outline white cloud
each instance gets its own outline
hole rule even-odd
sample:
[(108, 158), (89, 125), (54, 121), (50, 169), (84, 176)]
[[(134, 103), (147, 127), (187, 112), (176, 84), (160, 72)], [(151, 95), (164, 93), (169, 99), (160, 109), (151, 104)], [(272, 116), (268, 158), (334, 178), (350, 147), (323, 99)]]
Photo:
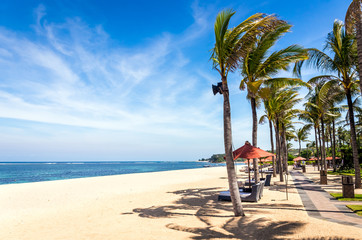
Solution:
[[(126, 48), (115, 46), (114, 42), (101, 26), (90, 27), (79, 19), (69, 19), (62, 23), (47, 22), (45, 6), (41, 5), (35, 10), (36, 17), (35, 37), (0, 28), (0, 66), (4, 79), (0, 86), (0, 118), (5, 119), (14, 119), (45, 124), (45, 129), (56, 137), (50, 141), (58, 144), (61, 149), (66, 142), (76, 145), (77, 140), (87, 138), (85, 133), (99, 134), (95, 141), (105, 148), (110, 145), (118, 146), (117, 143), (134, 144), (144, 141), (161, 142), (153, 146), (160, 152), (164, 143), (170, 149), (177, 148), (177, 141), (188, 146), (194, 146), (200, 143), (209, 144), (207, 149), (215, 148), (215, 136), (219, 137), (222, 130), (221, 119), (222, 104), (212, 94), (210, 88), (204, 89), (204, 79), (208, 74), (192, 64), (183, 47), (188, 46), (204, 34), (208, 25), (206, 21), (208, 14), (194, 4), (195, 22), (180, 36), (175, 36), (165, 33), (150, 41), (145, 45)], [(36, 133), (30, 137), (22, 136), (22, 132), (31, 131), (24, 125), (24, 131), (16, 131), (14, 139), (33, 145), (30, 139), (42, 146), (50, 139), (44, 139)], [(61, 133), (62, 125), (78, 129), (76, 133), (71, 130)], [(84, 132), (80, 128), (93, 129)], [(112, 135), (112, 131), (119, 134)]]

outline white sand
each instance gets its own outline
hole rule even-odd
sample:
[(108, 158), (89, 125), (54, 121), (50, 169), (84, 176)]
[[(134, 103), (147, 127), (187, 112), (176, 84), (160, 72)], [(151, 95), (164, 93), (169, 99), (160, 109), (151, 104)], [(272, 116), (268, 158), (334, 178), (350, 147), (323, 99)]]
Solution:
[(362, 229), (330, 222), (309, 217), (305, 211), (298, 193), (295, 189), (290, 188), (289, 200), (286, 200), (284, 186), (277, 185), (264, 190), (264, 196), (259, 203), (243, 203), (247, 216), (242, 218), (233, 217), (231, 202), (217, 202), (217, 192), (228, 187), (225, 167), (210, 168), (124, 175), (35, 183), (4, 185), (0, 185), (0, 239), (24, 239), (28, 240), (57, 239), (219, 239), (227, 238), (244, 239), (288, 239), (332, 237), (362, 239)]

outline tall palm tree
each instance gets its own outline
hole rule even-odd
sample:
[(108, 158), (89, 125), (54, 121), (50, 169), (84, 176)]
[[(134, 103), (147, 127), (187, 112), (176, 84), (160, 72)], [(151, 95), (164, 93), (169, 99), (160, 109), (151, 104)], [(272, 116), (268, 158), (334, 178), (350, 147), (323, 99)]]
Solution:
[(306, 124), (308, 125), (305, 125), (301, 128), (297, 129), (295, 133), (296, 141), (298, 141), (299, 145), (299, 155), (297, 156), (301, 156), (301, 144), (302, 140), (303, 142), (307, 140), (309, 135), (309, 132), (312, 126), (311, 124)]
[[(294, 131), (295, 133), (294, 122), (292, 121), (299, 113), (300, 115), (300, 110), (294, 108), (296, 104), (300, 102), (303, 98), (297, 98), (298, 94), (294, 95), (293, 96), (292, 100), (291, 98), (289, 104), (289, 109), (285, 109), (282, 113), (281, 122), (280, 120), (281, 126), (281, 137), (283, 157), (284, 170), (288, 175), (288, 153), (289, 149), (292, 145), (287, 141), (290, 141), (295, 138)], [(296, 88), (292, 90), (296, 90), (298, 88)]]
[[(290, 78), (273, 78), (280, 70), (287, 70), (289, 65), (298, 61), (307, 59), (307, 51), (301, 47), (296, 45), (292, 45), (279, 51), (276, 51), (270, 54), (268, 52), (275, 44), (292, 26), (283, 21), (279, 21), (273, 30), (265, 33), (256, 38), (254, 43), (241, 61), (241, 74), (243, 78), (240, 84), (240, 89), (243, 90), (247, 89), (248, 94), (247, 96), (251, 103), (253, 124), (252, 131), (252, 142), (253, 146), (257, 147), (257, 128), (258, 120), (256, 111), (258, 98), (259, 98), (258, 93), (262, 85), (269, 82), (276, 82), (281, 86), (289, 84), (291, 85), (296, 84), (305, 84), (300, 79)], [(254, 178), (258, 180), (257, 159), (254, 159), (255, 174)]]
[(326, 82), (324, 78), (316, 77), (317, 78), (312, 78), (309, 82), (315, 86), (308, 94), (307, 97), (308, 102), (305, 103), (306, 111), (313, 115), (317, 116), (319, 125), (318, 126), (318, 132), (321, 151), (321, 166), (322, 170), (327, 170), (326, 157), (326, 151), (325, 142), (326, 138), (325, 133), (325, 124), (328, 119), (329, 118), (338, 116), (333, 112), (333, 107), (336, 100), (340, 100), (341, 94), (341, 90), (339, 86), (332, 80)]
[[(336, 134), (335, 123), (336, 119), (340, 117), (341, 115), (341, 107), (332, 107), (330, 110), (331, 114), (327, 119), (327, 120), (330, 124), (330, 136), (331, 142), (332, 162), (333, 169), (334, 173), (337, 169), (336, 168), (336, 163), (335, 159), (336, 155)], [(332, 102), (333, 106), (335, 102), (340, 102), (340, 99), (337, 98), (342, 96), (342, 94), (338, 93), (334, 93), (334, 96), (336, 96)]]
[[(346, 29), (347, 34), (351, 35), (354, 34), (356, 35), (357, 51), (358, 57), (358, 61), (359, 79), (362, 79), (362, 12), (361, 10), (362, 0), (353, 0), (348, 9), (346, 15), (345, 19)], [(362, 81), (360, 81), (360, 89), (362, 95)]]
[(316, 152), (315, 156), (317, 157), (317, 162), (318, 172), (320, 169), (320, 164), (318, 158), (319, 160), (320, 154), (318, 140), (317, 127), (318, 129), (319, 124), (319, 120), (318, 113), (315, 108), (311, 108), (306, 105), (303, 106), (305, 106), (305, 110), (301, 111), (301, 113), (298, 118), (310, 124), (313, 124), (314, 129), (315, 141)]
[(229, 24), (231, 17), (236, 13), (232, 10), (224, 10), (217, 15), (214, 27), (215, 35), (215, 44), (212, 52), (211, 59), (213, 63), (213, 68), (219, 72), (222, 83), (219, 89), (220, 92), (223, 96), (224, 102), (223, 106), (224, 134), (224, 141), (225, 153), (230, 193), (235, 216), (243, 216), (245, 215), (242, 207), (241, 200), (237, 183), (235, 169), (233, 162), (232, 149), (232, 140), (231, 123), (230, 106), (228, 84), (227, 79), (228, 73), (237, 69), (240, 58), (244, 56), (257, 35), (270, 31), (279, 20), (274, 17), (259, 13), (253, 15), (245, 20), (236, 27), (229, 29)]
[[(236, 13), (231, 10), (224, 10), (218, 14), (214, 25), (215, 37), (215, 46), (214, 46), (211, 58), (213, 61), (213, 68), (217, 70), (220, 74), (222, 82), (222, 88), (221, 92), (223, 96), (224, 102), (223, 108), (224, 110), (223, 118), (224, 122), (224, 141), (227, 170), (230, 194), (233, 206), (235, 216), (245, 216), (241, 201), (239, 190), (237, 183), (235, 170), (232, 153), (232, 143), (231, 120), (229, 96), (227, 77), (228, 73), (234, 69), (238, 62), (237, 54), (242, 45), (240, 41), (240, 35), (243, 33), (242, 24), (231, 30), (228, 29), (230, 19)], [(250, 22), (254, 19), (246, 20)]]
[[(277, 167), (281, 183), (284, 181), (283, 175), (282, 158), (281, 160), (282, 153), (281, 137), (282, 138), (281, 132), (283, 119), (285, 119), (285, 116), (290, 115), (295, 111), (293, 107), (299, 100), (297, 99), (298, 93), (296, 88), (289, 88), (285, 87), (281, 88), (274, 87), (271, 85), (270, 87), (262, 88), (260, 91), (260, 97), (262, 97), (266, 109), (273, 123), (275, 132), (276, 145)], [(285, 160), (285, 156), (283, 153), (283, 157)]]
[[(259, 124), (263, 124), (266, 120), (267, 118), (269, 125), (270, 137), (271, 147), (271, 151), (274, 155), (274, 150), (273, 131), (273, 126), (272, 119), (273, 117), (270, 108), (266, 99), (268, 98), (268, 94), (264, 94), (264, 98), (263, 102), (264, 102), (265, 115), (263, 115), (260, 117)], [(273, 177), (276, 177), (276, 167), (275, 158), (273, 155), (272, 159), (273, 173)], [(265, 88), (262, 90), (270, 92), (270, 88)], [(263, 95), (262, 92), (261, 95)]]
[[(361, 188), (361, 181), (359, 160), (354, 117), (354, 113), (352, 99), (352, 92), (357, 83), (356, 68), (357, 55), (354, 37), (345, 33), (343, 22), (336, 20), (334, 23), (332, 32), (328, 34), (325, 49), (329, 50), (334, 56), (330, 56), (323, 52), (317, 49), (309, 49), (310, 58), (306, 62), (318, 69), (331, 73), (336, 73), (333, 75), (327, 75), (316, 77), (312, 80), (316, 82), (322, 79), (326, 79), (334, 82), (343, 88), (345, 96), (347, 100), (349, 111), (349, 117), (351, 138), (352, 152), (355, 171), (355, 188)], [(300, 73), (302, 62), (299, 62), (296, 66), (296, 72)], [(321, 127), (323, 128), (323, 121), (322, 123)], [(323, 134), (324, 130), (322, 128), (322, 134)]]

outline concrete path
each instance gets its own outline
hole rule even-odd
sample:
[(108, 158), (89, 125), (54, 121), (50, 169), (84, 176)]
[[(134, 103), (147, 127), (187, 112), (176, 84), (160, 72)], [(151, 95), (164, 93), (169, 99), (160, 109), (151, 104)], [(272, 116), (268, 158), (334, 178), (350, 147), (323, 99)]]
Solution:
[(329, 221), (353, 226), (357, 227), (362, 228), (362, 218), (354, 213), (345, 206), (347, 205), (362, 205), (362, 202), (355, 201), (351, 202), (343, 202), (339, 201), (334, 198), (319, 185), (314, 183), (302, 173), (299, 171), (291, 171), (290, 173), (293, 178), (295, 185), (302, 200), (304, 206), (309, 216)]

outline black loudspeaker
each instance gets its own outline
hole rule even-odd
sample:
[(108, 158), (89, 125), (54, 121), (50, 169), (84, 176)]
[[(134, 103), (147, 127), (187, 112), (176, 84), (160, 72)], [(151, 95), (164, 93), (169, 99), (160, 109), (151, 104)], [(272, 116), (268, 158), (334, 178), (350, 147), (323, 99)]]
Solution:
[(219, 82), (216, 87), (216, 85), (212, 85), (212, 90), (214, 95), (216, 95), (218, 93), (222, 94), (221, 89), (222, 91), (222, 82)]

